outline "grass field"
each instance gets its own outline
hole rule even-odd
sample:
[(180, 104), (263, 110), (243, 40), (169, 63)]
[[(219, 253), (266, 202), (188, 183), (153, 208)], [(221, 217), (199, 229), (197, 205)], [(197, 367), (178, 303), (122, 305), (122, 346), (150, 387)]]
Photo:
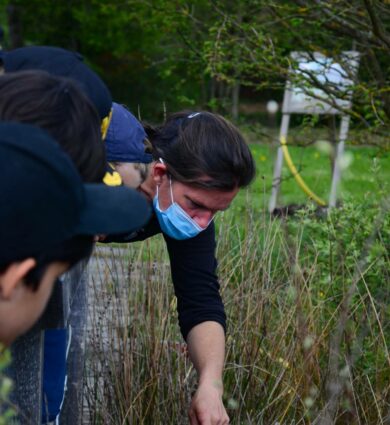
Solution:
[[(347, 147), (345, 153), (346, 165), (350, 164), (343, 171), (339, 194), (339, 199), (350, 199), (359, 202), (367, 202), (371, 203), (377, 201), (390, 186), (390, 153), (374, 147)], [(315, 193), (324, 199), (328, 199), (331, 181), (331, 168), (329, 155), (319, 148), (311, 147), (289, 147), (290, 153), (296, 166), (304, 180)], [(269, 197), (271, 191), (274, 161), (276, 154), (276, 148), (269, 145), (267, 146), (252, 143), (251, 147), (257, 166), (257, 178), (248, 191), (255, 205), (260, 209), (267, 208)], [(284, 163), (282, 175), (283, 180), (279, 200), (279, 205), (298, 204), (308, 203), (308, 198), (295, 181), (285, 163)], [(242, 204), (246, 194), (241, 193), (237, 199), (236, 204)]]
[[(341, 206), (326, 216), (318, 217), (305, 208), (288, 219), (274, 219), (266, 211), (271, 186), (274, 152), (269, 147), (251, 144), (259, 172), (253, 185), (240, 193), (231, 208), (216, 217), (218, 272), (228, 320), (226, 363), (224, 378), (224, 401), (233, 425), (353, 424), (384, 425), (390, 423), (390, 261), (389, 257), (390, 237), (389, 205), (384, 209), (379, 205), (389, 192), (390, 174), (390, 155), (374, 148), (349, 148), (340, 192)], [(176, 302), (170, 277), (167, 253), (162, 238), (158, 236), (142, 242), (114, 247), (98, 257), (102, 268), (95, 276), (93, 304), (98, 314), (94, 321), (87, 368), (91, 384), (87, 389), (91, 424), (188, 424), (186, 410), (196, 384), (196, 374), (186, 354), (176, 317)], [(327, 198), (330, 183), (329, 160), (326, 154), (314, 147), (303, 148), (293, 147), (291, 153), (305, 180), (321, 196)], [(291, 177), (285, 168), (280, 205), (309, 203)]]

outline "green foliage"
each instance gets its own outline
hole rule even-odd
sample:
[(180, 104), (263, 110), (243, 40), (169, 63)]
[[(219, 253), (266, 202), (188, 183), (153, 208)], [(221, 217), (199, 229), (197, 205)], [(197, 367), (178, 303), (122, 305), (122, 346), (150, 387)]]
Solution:
[(0, 425), (6, 425), (11, 420), (15, 413), (14, 409), (11, 406), (9, 400), (9, 396), (12, 389), (12, 381), (6, 376), (4, 374), (5, 369), (10, 365), (11, 359), (10, 352), (0, 345)]
[[(224, 380), (224, 399), (232, 424), (255, 423), (312, 423), (328, 402), (330, 343), (339, 326), (342, 312), (347, 311), (347, 321), (340, 345), (340, 354), (335, 365), (340, 381), (339, 410), (334, 424), (350, 423), (353, 417), (363, 423), (381, 423), (387, 413), (386, 395), (389, 389), (390, 303), (389, 273), (390, 216), (387, 212), (377, 230), (375, 222), (382, 205), (382, 200), (389, 192), (390, 170), (388, 153), (376, 148), (353, 148), (354, 160), (348, 169), (342, 192), (343, 204), (326, 215), (318, 216), (310, 203), (288, 219), (272, 219), (266, 212), (272, 172), (272, 148), (254, 143), (251, 147), (258, 166), (258, 176), (253, 186), (240, 194), (231, 207), (216, 217), (220, 284), (228, 318), (227, 350)], [(163, 423), (168, 416), (172, 423), (186, 423), (186, 409), (197, 380), (178, 331), (175, 300), (170, 282), (168, 258), (162, 238), (147, 241), (101, 255), (100, 260), (104, 266), (95, 278), (95, 304), (97, 319), (88, 367), (89, 375), (95, 376), (88, 389), (91, 423)], [(325, 149), (295, 147), (292, 154), (301, 159), (302, 173), (314, 183), (320, 182), (325, 192), (329, 187), (314, 175), (323, 168), (328, 172), (328, 154)], [(283, 182), (284, 200), (306, 201), (292, 179)], [(357, 265), (363, 257), (365, 263), (357, 275), (356, 288), (347, 309), (343, 303), (356, 278)], [(110, 344), (105, 344), (100, 335), (102, 331), (108, 333)], [(374, 232), (375, 236), (365, 250), (366, 241)], [(105, 295), (108, 280), (111, 296)], [(111, 385), (98, 385), (103, 380)]]
[[(387, 7), (379, 2), (366, 2), (342, 0), (335, 2), (249, 0), (245, 2), (196, 0), (190, 3), (183, 0), (170, 1), (162, 0), (131, 0), (124, 2), (93, 0), (54, 2), (47, 0), (1, 0), (3, 11), (0, 20), (6, 22), (5, 8), (12, 4), (21, 23), (22, 37), (26, 44), (51, 44), (79, 50), (104, 77), (109, 84), (116, 100), (126, 102), (136, 112), (140, 106), (141, 116), (162, 118), (164, 103), (169, 111), (184, 107), (207, 106), (227, 111), (231, 102), (232, 88), (238, 84), (250, 88), (251, 92), (280, 98), (292, 64), (289, 55), (291, 51), (321, 52), (340, 60), (339, 54), (354, 47), (362, 54), (358, 80), (354, 88), (354, 111), (349, 111), (356, 125), (360, 125), (374, 133), (387, 134), (390, 116), (389, 77), (390, 73), (389, 50), (390, 19)], [(300, 78), (300, 85), (307, 86), (311, 78)]]
[[(304, 414), (314, 419), (324, 405), (326, 394), (328, 340), (337, 326), (342, 303), (351, 285), (353, 275), (363, 251), (364, 242), (373, 229), (373, 218), (377, 212), (376, 207), (362, 215), (362, 210), (355, 204), (350, 204), (326, 218), (317, 218), (310, 209), (301, 211), (295, 219), (288, 220), (284, 226), (266, 219), (263, 226), (249, 225), (247, 233), (240, 233), (240, 243), (231, 231), (228, 246), (219, 247), (221, 274), (230, 276), (223, 295), (228, 301), (235, 293), (240, 302), (228, 303), (228, 316), (232, 318), (230, 355), (234, 355), (227, 367), (227, 380), (234, 392), (228, 395), (238, 401), (239, 409), (231, 413), (235, 419), (239, 413), (249, 415), (254, 423), (265, 423), (299, 421)], [(386, 385), (381, 387), (389, 377), (388, 354), (389, 333), (386, 325), (390, 319), (387, 309), (390, 293), (387, 285), (389, 262), (387, 248), (390, 238), (390, 224), (387, 218), (369, 252), (366, 265), (359, 278), (358, 287), (348, 313), (348, 324), (342, 346), (339, 368), (341, 372), (345, 361), (353, 363), (353, 371), (345, 377), (351, 380), (352, 389), (346, 379), (342, 402), (348, 403), (351, 392), (361, 400), (365, 399), (364, 380), (370, 382), (379, 394), (386, 392)], [(350, 404), (340, 416), (340, 423), (351, 414), (368, 415), (367, 423), (376, 423), (368, 406), (356, 412)], [(372, 343), (380, 339), (384, 352)], [(387, 411), (382, 404), (382, 416)], [(256, 395), (257, 407), (254, 406), (255, 400), (252, 394)], [(314, 403), (305, 403), (309, 397)], [(246, 345), (240, 343), (243, 337)], [(237, 419), (232, 423), (241, 423)]]
[[(388, 151), (379, 148), (369, 147), (356, 147), (346, 146), (346, 153), (352, 161), (347, 168), (343, 170), (339, 193), (339, 202), (350, 201), (360, 205), (374, 207), (390, 190), (390, 156)], [(259, 211), (267, 209), (272, 186), (274, 161), (276, 153), (276, 147), (270, 144), (264, 145), (257, 143), (251, 143), (251, 148), (256, 164), (257, 174), (254, 183), (245, 191), (240, 192), (230, 208), (238, 215), (245, 211), (248, 197)], [(302, 177), (311, 189), (317, 194), (326, 200), (329, 196), (331, 181), (331, 171), (329, 157), (329, 152), (318, 143), (306, 147), (290, 146), (289, 150), (294, 162)], [(297, 184), (286, 166), (284, 166), (282, 175), (283, 179), (280, 190), (279, 205), (306, 204), (310, 202), (307, 197)], [(297, 129), (292, 131), (289, 141), (307, 145), (310, 140), (322, 140), (322, 133), (309, 133), (309, 140), (307, 133)], [(271, 136), (259, 136), (257, 132), (247, 132), (247, 138), (253, 142), (263, 142), (273, 138)], [(352, 132), (351, 139), (353, 140), (355, 136)]]
[[(239, 80), (241, 84), (262, 89), (266, 87), (283, 87), (290, 68), (295, 66), (288, 57), (290, 51), (320, 52), (341, 61), (340, 52), (354, 48), (362, 53), (359, 76), (360, 83), (355, 84), (354, 111), (350, 111), (356, 122), (373, 131), (385, 133), (389, 126), (390, 115), (388, 91), (390, 70), (388, 37), (390, 30), (390, 18), (388, 8), (375, 2), (341, 1), (336, 2), (284, 1), (264, 1), (252, 0), (245, 3), (245, 7), (239, 2), (233, 7), (227, 9), (222, 1), (214, 2), (213, 8), (219, 12), (219, 16), (210, 27), (210, 38), (205, 47), (208, 70), (211, 74), (231, 84), (233, 80)], [(316, 86), (324, 87), (319, 81), (315, 81), (309, 76), (301, 76), (297, 82), (304, 87)], [(326, 92), (335, 97), (343, 97), (339, 90), (334, 90), (328, 83)], [(372, 36), (366, 37), (366, 31), (370, 29)]]
[[(199, 86), (203, 84), (202, 65), (196, 51), (196, 33), (188, 45), (183, 41), (191, 30), (186, 24), (188, 12), (186, 3), (182, 1), (169, 3), (157, 0), (151, 5), (142, 1), (134, 0), (123, 3), (88, 0), (81, 2), (54, 2), (47, 0), (17, 0), (8, 2), (3, 0), (5, 6), (10, 3), (17, 8), (19, 17), (22, 23), (24, 42), (28, 44), (55, 45), (80, 51), (109, 85), (115, 100), (127, 103), (136, 114), (139, 106), (142, 118), (153, 116), (162, 118), (164, 102), (170, 111), (200, 102)], [(202, 1), (197, 7), (202, 8)]]
[[(226, 365), (224, 377), (224, 399), (232, 424), (255, 423), (309, 423), (315, 420), (328, 401), (330, 341), (338, 328), (343, 310), (347, 312), (347, 321), (335, 365), (341, 386), (339, 409), (334, 424), (350, 423), (352, 417), (363, 423), (382, 423), (389, 407), (384, 396), (388, 391), (389, 374), (390, 312), (388, 305), (390, 300), (388, 247), (390, 242), (390, 220), (388, 214), (376, 230), (375, 218), (380, 210), (379, 205), (363, 206), (356, 202), (345, 202), (344, 206), (325, 217), (317, 217), (312, 208), (303, 209), (295, 217), (278, 221), (257, 209), (248, 197), (244, 211), (228, 210), (218, 217), (218, 256), (221, 288), (228, 318)], [(95, 274), (93, 302), (96, 322), (93, 328), (88, 367), (90, 423), (165, 423), (186, 423), (186, 411), (196, 378), (178, 331), (174, 298), (165, 248), (161, 239), (122, 247), (100, 257), (100, 270)], [(357, 275), (357, 288), (346, 308), (344, 302), (356, 276), (357, 262), (364, 257), (364, 266)], [(373, 230), (376, 235), (366, 251), (364, 247)], [(101, 338), (101, 331), (108, 338), (109, 344)]]
[[(291, 231), (297, 231), (303, 224), (306, 230), (301, 234), (303, 247), (302, 251), (309, 259), (317, 255), (317, 262), (320, 272), (316, 289), (333, 300), (336, 306), (341, 299), (343, 292), (343, 282), (351, 280), (356, 267), (363, 250), (364, 243), (373, 231), (378, 205), (367, 208), (367, 204), (358, 204), (347, 200), (341, 207), (333, 210), (324, 218), (315, 218), (310, 208), (301, 210), (298, 214), (299, 219), (290, 223)], [(365, 273), (364, 283), (360, 289), (364, 294), (365, 290), (364, 285), (368, 285), (373, 296), (379, 300), (388, 298), (390, 294), (389, 289), (383, 282), (389, 272), (385, 269), (388, 265), (386, 245), (381, 242), (390, 239), (390, 217), (387, 217), (378, 234), (378, 241), (371, 246), (367, 256), (367, 260), (371, 266)]]

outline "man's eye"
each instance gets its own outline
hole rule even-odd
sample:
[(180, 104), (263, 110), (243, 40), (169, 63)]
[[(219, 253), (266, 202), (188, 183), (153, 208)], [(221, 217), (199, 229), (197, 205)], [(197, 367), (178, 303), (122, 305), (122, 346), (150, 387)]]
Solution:
[(189, 200), (189, 204), (190, 208), (195, 209), (200, 208), (200, 206), (191, 200)]

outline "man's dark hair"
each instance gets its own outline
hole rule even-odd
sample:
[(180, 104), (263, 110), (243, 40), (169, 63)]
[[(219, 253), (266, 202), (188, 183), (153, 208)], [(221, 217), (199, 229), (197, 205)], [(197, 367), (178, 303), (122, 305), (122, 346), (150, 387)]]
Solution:
[(244, 187), (250, 184), (255, 175), (255, 163), (248, 147), (242, 135), (236, 127), (219, 115), (208, 112), (193, 113), (184, 111), (170, 116), (161, 127), (153, 128), (146, 125), (145, 129), (152, 144), (153, 149), (152, 153), (154, 160), (163, 159), (172, 178), (183, 183), (204, 188), (210, 188), (230, 191), (237, 187)]
[[(80, 261), (87, 258), (91, 255), (93, 247), (93, 236), (76, 236), (53, 247), (43, 252), (36, 254), (30, 256), (35, 259), (37, 264), (26, 276), (23, 282), (34, 291), (38, 288), (42, 278), (49, 265), (54, 262), (63, 262), (69, 264), (69, 268), (70, 268)], [(10, 264), (0, 264), (0, 274), (4, 272)], [(24, 260), (26, 258), (21, 258), (19, 259), (15, 259), (15, 262)]]
[(43, 71), (33, 70), (0, 75), (0, 121), (14, 121), (32, 124), (45, 129), (61, 146), (69, 155), (77, 168), (84, 182), (101, 182), (105, 172), (106, 163), (105, 150), (100, 131), (100, 118), (91, 102), (79, 88), (75, 82), (69, 79), (62, 77), (53, 76)]

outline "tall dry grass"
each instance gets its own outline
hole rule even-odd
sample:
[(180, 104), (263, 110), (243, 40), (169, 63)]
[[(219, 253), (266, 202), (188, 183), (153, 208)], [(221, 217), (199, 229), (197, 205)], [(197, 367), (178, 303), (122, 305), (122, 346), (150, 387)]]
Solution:
[[(310, 211), (302, 211), (295, 219), (275, 220), (264, 213), (254, 212), (249, 205), (240, 212), (226, 213), (218, 218), (218, 244), (219, 276), (228, 319), (226, 362), (224, 378), (225, 404), (233, 424), (390, 424), (390, 302), (389, 272), (390, 223), (383, 207), (379, 219), (375, 221), (379, 208), (366, 215), (353, 205), (336, 211), (325, 218), (318, 218)], [(119, 248), (115, 247), (97, 252), (92, 266), (93, 284), (90, 295), (91, 305), (91, 320), (86, 379), (89, 424), (188, 424), (186, 411), (193, 391), (196, 387), (196, 375), (188, 358), (177, 326), (176, 303), (173, 293), (167, 254), (162, 240), (152, 240)]]

